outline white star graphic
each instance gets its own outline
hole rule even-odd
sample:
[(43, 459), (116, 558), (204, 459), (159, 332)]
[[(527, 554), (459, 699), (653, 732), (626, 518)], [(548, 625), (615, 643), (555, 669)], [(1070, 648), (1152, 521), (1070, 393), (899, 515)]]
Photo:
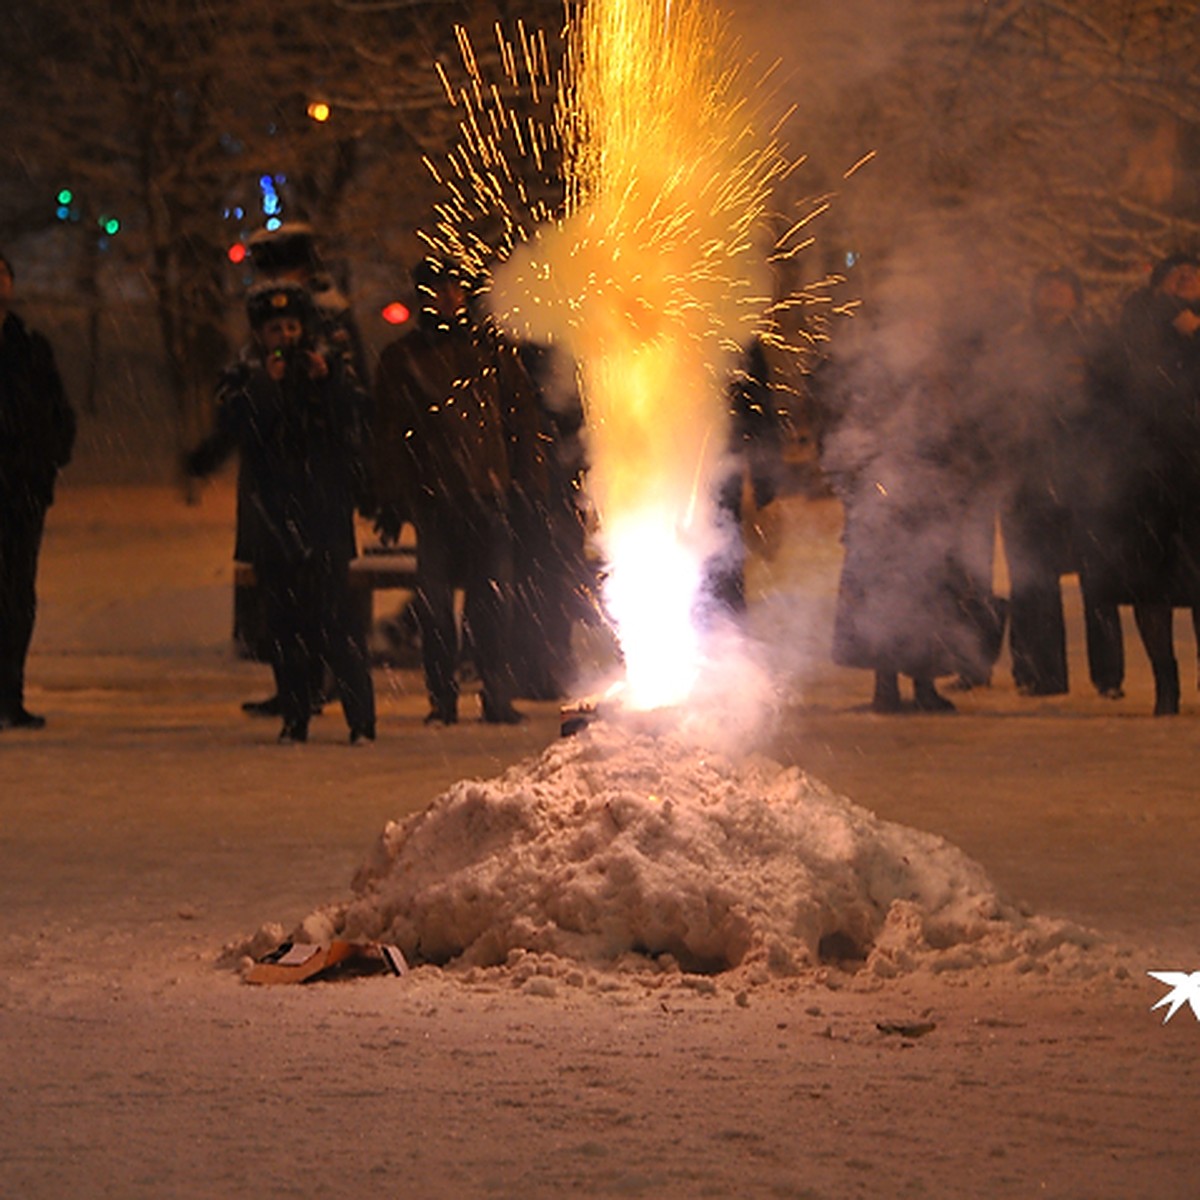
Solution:
[(1171, 988), (1170, 992), (1151, 1007), (1151, 1011), (1170, 1005), (1163, 1021), (1164, 1026), (1185, 1003), (1189, 1004), (1196, 1017), (1200, 1021), (1200, 971), (1189, 973), (1167, 971), (1163, 972), (1149, 971), (1148, 975)]

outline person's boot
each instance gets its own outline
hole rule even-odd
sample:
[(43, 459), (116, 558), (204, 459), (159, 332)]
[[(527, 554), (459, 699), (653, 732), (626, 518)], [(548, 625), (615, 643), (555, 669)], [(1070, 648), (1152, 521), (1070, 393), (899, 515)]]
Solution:
[(424, 719), (425, 725), (440, 724), (448, 726), (456, 724), (458, 720), (457, 701), (453, 698), (439, 700), (435, 699), (431, 700), (431, 709)]
[(900, 712), (901, 704), (898, 677), (895, 673), (878, 671), (875, 674), (875, 685), (871, 708), (873, 712), (884, 714), (892, 714)]
[(1154, 670), (1155, 684), (1155, 703), (1154, 716), (1177, 715), (1180, 710), (1180, 682), (1177, 662), (1173, 661), (1161, 667), (1155, 666)]
[(14, 729), (39, 730), (45, 727), (46, 721), (44, 717), (30, 712), (20, 703), (12, 709), (0, 715), (0, 729)]
[(516, 725), (526, 721), (526, 716), (514, 707), (511, 702), (503, 701), (492, 701), (485, 694), (482, 699), (482, 719), (485, 723), (511, 725)]
[(914, 706), (917, 711), (925, 713), (950, 713), (956, 711), (956, 706), (947, 698), (938, 693), (932, 679), (913, 678)]

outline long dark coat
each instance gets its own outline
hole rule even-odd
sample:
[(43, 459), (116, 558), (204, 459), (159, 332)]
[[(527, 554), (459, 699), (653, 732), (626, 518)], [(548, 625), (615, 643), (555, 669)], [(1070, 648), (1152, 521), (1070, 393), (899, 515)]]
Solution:
[(961, 556), (961, 524), (974, 483), (974, 447), (964, 444), (954, 410), (954, 394), (945, 381), (934, 377), (898, 380), (856, 370), (851, 377), (828, 372), (821, 386), (834, 411), (825, 423), (821, 463), (845, 507), (844, 558), (835, 613), (832, 654), (837, 664), (926, 678), (987, 670), (989, 653), (982, 630), (985, 597)]
[(1174, 299), (1142, 290), (1130, 299), (1121, 316), (1117, 342), (1095, 373), (1096, 420), (1087, 474), (1079, 483), (1084, 513), (1083, 552), (1099, 598), (1112, 603), (1166, 603), (1189, 606), (1200, 604), (1200, 338), (1187, 338), (1171, 326), (1179, 305)]
[[(515, 481), (528, 489), (537, 473), (540, 454), (533, 387), (511, 347), (492, 345), (483, 334), (466, 327), (438, 330), (420, 327), (389, 345), (382, 353), (376, 378), (374, 438), (377, 486), (381, 505), (394, 507), (407, 519), (419, 521), (423, 512), (456, 513), (479, 508), (504, 509)], [(544, 481), (535, 488), (544, 492)]]
[(328, 360), (329, 376), (310, 380), (303, 362), (298, 359), (281, 382), (272, 381), (259, 362), (242, 363), (225, 375), (217, 402), (214, 433), (188, 457), (188, 473), (203, 476), (235, 446), (241, 455), (241, 474), (246, 483), (247, 527), (241, 549), (256, 567), (298, 563), (317, 553), (335, 563), (347, 563), (355, 556), (354, 510), (369, 493), (366, 448), (369, 400), (337, 354)]

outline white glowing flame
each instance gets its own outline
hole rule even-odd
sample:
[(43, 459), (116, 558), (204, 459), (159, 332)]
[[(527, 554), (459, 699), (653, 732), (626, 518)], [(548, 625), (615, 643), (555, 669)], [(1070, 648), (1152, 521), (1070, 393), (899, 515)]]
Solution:
[(643, 511), (610, 529), (605, 542), (613, 566), (605, 587), (606, 604), (618, 628), (626, 665), (625, 704), (633, 709), (647, 709), (677, 704), (686, 699), (698, 676), (702, 643), (692, 616), (700, 581), (701, 561), (678, 530), (672, 529), (670, 515)]

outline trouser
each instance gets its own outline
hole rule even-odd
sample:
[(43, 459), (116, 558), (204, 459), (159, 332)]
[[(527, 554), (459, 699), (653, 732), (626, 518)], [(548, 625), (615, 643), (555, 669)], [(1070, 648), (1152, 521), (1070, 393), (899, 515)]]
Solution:
[(1180, 696), (1179, 675), (1173, 640), (1173, 608), (1169, 602), (1134, 603), (1135, 622), (1152, 667), (1156, 695), (1155, 712), (1161, 714), (1178, 712)]
[(515, 503), (511, 512), (514, 561), (513, 606), (509, 625), (508, 654), (517, 694), (532, 699), (562, 698), (575, 676), (571, 642), (574, 623), (583, 610), (578, 590), (583, 584), (583, 528), (569, 500), (560, 497), (556, 504), (544, 506), (526, 502)]
[(316, 553), (302, 563), (256, 563), (256, 571), (263, 588), (266, 620), (272, 644), (272, 663), (285, 727), (306, 730), (312, 706), (312, 681), (326, 669), (331, 673), (349, 730), (375, 735), (375, 700), (365, 642), (361, 628), (353, 618), (347, 564)]
[(1045, 695), (1066, 693), (1068, 689), (1068, 676), (1065, 623), (1060, 577), (1062, 562), (1057, 551), (1060, 529), (1052, 514), (1033, 520), (1005, 511), (1001, 518), (1011, 584), (1009, 612), (1010, 647), (1014, 682), (1019, 688)]
[(1095, 599), (1093, 581), (1086, 570), (1080, 570), (1080, 581), (1083, 604), (1087, 655), (1090, 679), (1097, 690), (1102, 692), (1120, 689), (1123, 683), (1125, 670), (1123, 636), (1118, 605)]
[(25, 665), (34, 627), (36, 612), (36, 580), (38, 557), (44, 529), (46, 505), (24, 496), (0, 495), (0, 714), (11, 714), (23, 706)]
[(1056, 573), (1038, 581), (1025, 581), (1023, 586), (1013, 585), (1010, 600), (1010, 643), (1014, 682), (1039, 694), (1059, 694), (1068, 691), (1068, 678), (1065, 623), (1060, 581)]
[(454, 589), (460, 585), (465, 591), (464, 617), (486, 709), (501, 710), (512, 703), (514, 684), (507, 648), (512, 602), (512, 534), (503, 513), (496, 509), (474, 507), (467, 509), (432, 508), (417, 515), (417, 586), (415, 608), (420, 634), (425, 681), (431, 704), (441, 711), (454, 710), (458, 697), (457, 668), (460, 655), (460, 641), (454, 608)]

